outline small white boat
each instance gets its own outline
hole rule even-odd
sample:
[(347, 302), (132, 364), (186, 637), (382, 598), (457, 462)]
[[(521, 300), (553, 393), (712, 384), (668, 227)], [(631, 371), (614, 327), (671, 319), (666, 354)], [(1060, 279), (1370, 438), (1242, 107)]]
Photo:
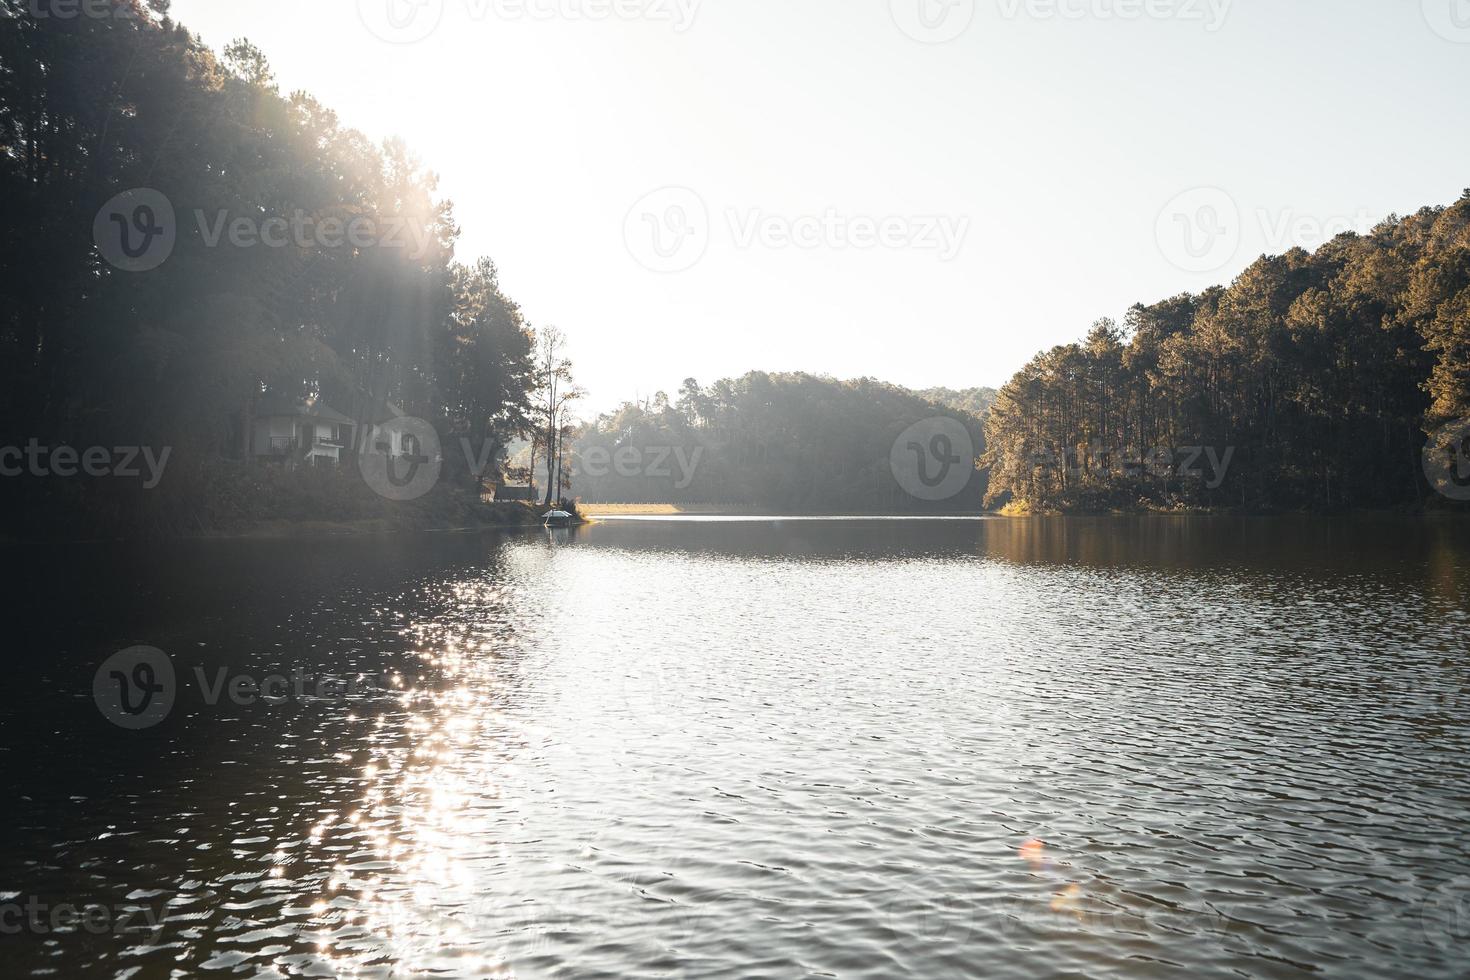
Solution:
[(560, 510), (553, 510), (546, 513), (543, 517), (545, 526), (550, 527), (563, 527), (570, 526), (573, 520), (573, 515), (568, 512)]

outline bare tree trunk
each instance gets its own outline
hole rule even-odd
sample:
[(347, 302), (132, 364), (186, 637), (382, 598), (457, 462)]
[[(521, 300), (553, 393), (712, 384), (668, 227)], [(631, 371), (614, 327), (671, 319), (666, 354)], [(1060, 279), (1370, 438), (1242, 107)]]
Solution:
[(554, 477), (557, 454), (557, 449), (554, 428), (548, 427), (548, 451), (547, 458), (548, 480), (544, 505), (549, 507), (552, 502)]
[(529, 466), (527, 471), (531, 494), (531, 501), (534, 502), (535, 496), (535, 492), (534, 482), (536, 473), (537, 441), (534, 435), (531, 441)]

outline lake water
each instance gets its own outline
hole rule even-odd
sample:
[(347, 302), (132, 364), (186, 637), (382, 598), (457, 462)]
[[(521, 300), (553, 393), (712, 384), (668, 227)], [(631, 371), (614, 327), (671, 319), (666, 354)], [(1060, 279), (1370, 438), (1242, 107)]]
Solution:
[[(293, 543), (223, 542), (162, 549), (12, 549), (11, 676), (0, 725), (8, 816), (0, 867), (0, 922), (7, 975), (154, 977), (180, 976), (1201, 977), (1464, 977), (1470, 969), (1470, 528), (1461, 521), (1120, 518), (955, 521), (619, 520), (571, 531)], [(94, 677), (108, 656), (137, 644), (158, 648), (174, 673), (170, 711), (138, 731), (104, 717), (105, 697), (165, 686), (163, 673), (119, 672), (135, 689)]]

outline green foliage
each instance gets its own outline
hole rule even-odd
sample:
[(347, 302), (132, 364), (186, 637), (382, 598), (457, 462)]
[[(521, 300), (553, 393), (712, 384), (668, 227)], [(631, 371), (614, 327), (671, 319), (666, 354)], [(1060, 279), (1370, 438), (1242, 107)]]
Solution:
[[(1427, 493), (1418, 459), (1428, 430), (1470, 414), (1470, 196), (1470, 191), (1456, 204), (1390, 220), (1366, 236), (1344, 234), (1311, 255), (1299, 249), (1257, 260), (1230, 285), (1132, 308), (1124, 329), (1104, 320), (1084, 340), (1039, 354), (1002, 389), (986, 425), (992, 502), (1061, 509), (1121, 505), (1336, 509), (1418, 504)], [(1116, 463), (1141, 460), (1156, 447), (1176, 450), (1189, 445), (1236, 451), (1227, 478), (1213, 489), (1205, 479)]]
[[(48, 444), (170, 446), (175, 456), (163, 496), (202, 485), (181, 475), (222, 457), (241, 456), (253, 406), (266, 393), (290, 399), (315, 394), (359, 421), (379, 421), (389, 400), (438, 426), (445, 445), (490, 443), (490, 457), (526, 424), (531, 384), (531, 332), (487, 260), (467, 268), (452, 260), (457, 231), (450, 204), (436, 197), (436, 180), (396, 141), (377, 147), (305, 93), (280, 94), (264, 54), (238, 39), (219, 57), (160, 12), (167, 4), (114, 0), (130, 17), (32, 18), (23, 0), (0, 0), (0, 184), (9, 214), (0, 233), (0, 269), (11, 292), (0, 312), (0, 396), (6, 445), (35, 437)], [(98, 208), (119, 192), (141, 186), (162, 192), (177, 212), (178, 241), (166, 262), (150, 272), (126, 273), (105, 262), (91, 239)], [(293, 236), (284, 247), (210, 242), (220, 222), (299, 217), (318, 230), (338, 221), (378, 232), (362, 244)], [(461, 465), (450, 474), (469, 487), (475, 476)]]
[(920, 397), (930, 402), (968, 414), (982, 421), (988, 416), (998, 394), (996, 389), (985, 387), (979, 387), (960, 390), (939, 387), (914, 392)]

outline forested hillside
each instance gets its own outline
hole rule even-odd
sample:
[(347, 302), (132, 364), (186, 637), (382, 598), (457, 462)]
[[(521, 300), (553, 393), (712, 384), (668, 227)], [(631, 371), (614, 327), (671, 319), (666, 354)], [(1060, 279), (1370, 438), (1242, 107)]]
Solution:
[(936, 404), (968, 413), (983, 421), (988, 415), (998, 394), (996, 389), (985, 387), (978, 387), (961, 390), (940, 387), (915, 391), (918, 396)]
[(752, 372), (738, 379), (721, 379), (707, 388), (687, 379), (673, 403), (661, 395), (645, 405), (628, 404), (582, 428), (574, 441), (572, 491), (585, 501), (644, 503), (657, 502), (803, 512), (901, 512), (976, 509), (984, 497), (983, 475), (977, 473), (960, 495), (930, 506), (914, 498), (895, 481), (890, 459), (896, 439), (911, 425), (936, 416), (951, 416), (968, 428), (977, 451), (984, 443), (979, 423), (960, 412), (948, 411), (907, 390), (869, 379), (842, 381), (810, 375)]
[[(252, 409), (261, 399), (318, 397), (358, 422), (375, 417), (389, 400), (433, 424), (449, 446), (462, 437), (496, 444), (524, 426), (532, 383), (531, 338), (516, 304), (502, 293), (491, 262), (465, 267), (452, 259), (458, 231), (450, 203), (436, 197), (436, 181), (399, 142), (375, 145), (305, 93), (281, 93), (261, 52), (239, 41), (219, 58), (155, 4), (110, 0), (115, 17), (30, 17), (21, 0), (4, 0), (0, 69), (0, 190), (8, 213), (0, 237), (0, 266), (9, 290), (0, 318), (0, 391), (6, 444), (172, 447), (169, 477), (145, 498), (119, 481), (9, 481), (10, 504), (39, 514), (68, 494), (98, 494), (84, 509), (97, 519), (190, 526), (205, 522), (212, 494), (245, 482), (218, 462), (237, 456)], [(123, 213), (122, 244), (153, 249), (160, 264), (147, 269), (98, 248), (97, 241), (119, 232), (98, 216), (110, 200), (137, 187), (149, 192)]]
[(1138, 505), (1332, 509), (1445, 503), (1427, 485), (1420, 457), (1428, 434), (1434, 434), (1433, 454), (1463, 453), (1463, 434), (1452, 424), (1470, 414), (1470, 196), (1469, 192), (1455, 204), (1389, 220), (1366, 236), (1343, 234), (1317, 251), (1262, 257), (1229, 285), (1133, 307), (1123, 324), (1099, 321), (1082, 341), (1040, 353), (1001, 390), (986, 427), (991, 501), (1061, 509)]

